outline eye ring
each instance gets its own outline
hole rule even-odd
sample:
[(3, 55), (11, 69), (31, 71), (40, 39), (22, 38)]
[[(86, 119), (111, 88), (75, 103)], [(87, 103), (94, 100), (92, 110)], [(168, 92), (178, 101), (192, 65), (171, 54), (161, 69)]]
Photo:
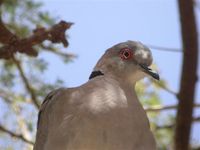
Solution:
[(133, 53), (131, 49), (129, 48), (124, 48), (120, 50), (120, 55), (121, 59), (125, 60), (129, 60), (130, 59), (133, 57)]

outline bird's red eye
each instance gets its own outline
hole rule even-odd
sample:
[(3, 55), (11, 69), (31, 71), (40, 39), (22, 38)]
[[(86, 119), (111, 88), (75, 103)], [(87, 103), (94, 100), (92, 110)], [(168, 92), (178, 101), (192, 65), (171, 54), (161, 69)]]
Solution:
[(121, 48), (120, 55), (121, 59), (126, 60), (131, 59), (133, 57), (133, 53), (131, 49), (127, 48), (123, 48), (122, 50)]

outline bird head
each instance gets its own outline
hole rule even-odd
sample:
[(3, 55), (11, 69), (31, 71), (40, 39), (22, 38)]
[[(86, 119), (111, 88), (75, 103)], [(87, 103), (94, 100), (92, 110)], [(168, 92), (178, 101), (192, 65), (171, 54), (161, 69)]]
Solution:
[(151, 69), (149, 67), (152, 63), (153, 60), (151, 51), (148, 47), (139, 42), (133, 41), (129, 41), (121, 43), (120, 43), (108, 49), (98, 62), (94, 69), (94, 71), (100, 71), (104, 74), (111, 75), (122, 79), (123, 80), (128, 80), (132, 82), (135, 82), (145, 77), (146, 76), (150, 76), (154, 78), (155, 79), (159, 80), (159, 75), (156, 73)]

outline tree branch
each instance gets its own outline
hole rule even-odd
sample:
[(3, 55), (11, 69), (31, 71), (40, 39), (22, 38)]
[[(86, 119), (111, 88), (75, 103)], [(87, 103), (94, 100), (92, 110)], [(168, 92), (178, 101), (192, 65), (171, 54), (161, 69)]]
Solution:
[[(175, 127), (175, 124), (168, 124), (170, 125), (157, 126), (156, 129), (171, 129)], [(196, 117), (192, 119), (192, 122), (200, 122), (200, 116), (198, 117)]]
[(11, 104), (12, 102), (11, 98), (10, 100), (10, 95), (6, 93), (6, 92), (1, 89), (0, 90), (0, 97), (5, 100), (6, 103)]
[[(158, 112), (162, 111), (169, 110), (177, 109), (178, 107), (178, 105), (172, 105), (166, 106), (162, 106), (158, 105), (160, 106), (154, 106), (146, 108), (145, 109), (146, 112)], [(194, 104), (194, 106), (192, 107), (199, 108), (200, 106), (200, 104)]]
[(53, 43), (61, 43), (66, 47), (68, 46), (68, 42), (65, 35), (65, 31), (71, 27), (72, 23), (61, 21), (57, 24), (56, 24), (48, 30), (44, 28), (38, 28), (33, 31), (33, 35), (32, 35), (29, 37), (23, 39), (19, 39), (16, 35), (12, 34), (4, 25), (0, 19), (0, 31), (1, 35), (0, 42), (6, 44), (2, 47), (0, 47), (0, 58), (7, 59), (11, 59), (16, 52), (24, 53), (30, 56), (37, 56), (38, 52), (33, 48), (34, 45), (41, 44), (43, 41), (48, 40), (52, 42)]
[(193, 121), (198, 122), (200, 121), (200, 115), (199, 117), (193, 118)]
[[(17, 97), (21, 97), (22, 96), (18, 93), (14, 93), (13, 95), (13, 91), (9, 91), (1, 89), (0, 90), (0, 97), (6, 101), (6, 102), (10, 104), (13, 103), (13, 102)], [(32, 103), (31, 98), (29, 99), (30, 98), (26, 99), (24, 97), (24, 102), (27, 103)]]
[(38, 101), (35, 93), (34, 90), (30, 84), (24, 72), (19, 60), (18, 60), (14, 57), (13, 56), (13, 60), (16, 65), (16, 66), (18, 69), (22, 80), (26, 88), (27, 92), (29, 92), (30, 95), (33, 103), (38, 110), (40, 107), (40, 105)]
[(198, 0), (194, 0), (194, 5), (199, 11), (200, 9), (200, 2)]
[(152, 45), (147, 45), (149, 48), (162, 51), (173, 52), (180, 52), (178, 53), (183, 52), (181, 49), (174, 48), (170, 48), (158, 46)]
[[(7, 44), (9, 44), (15, 41), (16, 39), (17, 41), (17, 37), (11, 32), (7, 29), (2, 21), (1, 16), (1, 11), (0, 14), (0, 43)], [(0, 9), (1, 7), (2, 2), (3, 4), (3, 0), (1, 0), (0, 3)]]
[(149, 79), (153, 82), (152, 83), (157, 85), (158, 86), (162, 89), (171, 94), (175, 96), (177, 96), (177, 93), (176, 92), (172, 90), (168, 87), (159, 83), (160, 82), (154, 82), (153, 79)]
[(165, 129), (173, 129), (175, 126), (175, 124), (170, 124), (168, 125), (156, 126), (156, 130)]
[(179, 12), (180, 12), (181, 32), (182, 34), (183, 52), (184, 50), (183, 57), (182, 73), (181, 76), (180, 89), (179, 93), (177, 97), (179, 101), (177, 112), (176, 123), (175, 134), (174, 138), (175, 142), (174, 147), (175, 150), (186, 150), (190, 149), (189, 147), (191, 127), (192, 122), (193, 118), (192, 119), (195, 92), (197, 79), (198, 57), (199, 56), (198, 51), (198, 35), (195, 16), (193, 0), (178, 0)]
[(77, 57), (76, 55), (68, 53), (64, 53), (59, 51), (57, 51), (53, 48), (50, 46), (46, 46), (42, 44), (39, 46), (44, 50), (55, 54), (59, 56), (63, 57), (67, 59), (71, 59)]
[(14, 133), (14, 132), (7, 129), (1, 125), (0, 126), (0, 131), (4, 132), (8, 134), (13, 137), (17, 138), (29, 144), (33, 145), (34, 143), (31, 141), (27, 139), (21, 134)]

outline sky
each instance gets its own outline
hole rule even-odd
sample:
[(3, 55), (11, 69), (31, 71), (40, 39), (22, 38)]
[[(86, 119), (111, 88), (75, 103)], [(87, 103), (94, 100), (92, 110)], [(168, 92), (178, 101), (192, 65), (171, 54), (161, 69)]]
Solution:
[[(129, 40), (141, 41), (143, 43), (147, 45), (153, 45), (172, 48), (181, 49), (181, 38), (178, 12), (176, 0), (98, 0), (36, 0), (44, 3), (43, 9), (49, 12), (60, 20), (70, 21), (75, 23), (68, 32), (70, 45), (67, 49), (63, 48), (63, 50), (78, 55), (78, 57), (68, 64), (63, 64), (61, 58), (56, 58), (52, 55), (48, 55), (47, 59), (49, 64), (49, 70), (45, 73), (46, 80), (51, 81), (58, 77), (65, 81), (66, 86), (71, 87), (77, 86), (86, 82), (94, 66), (105, 50), (117, 43)], [(182, 54), (179, 52), (169, 52), (157, 50), (152, 48), (152, 51), (154, 59), (154, 63), (158, 66), (160, 77), (166, 80), (170, 88), (175, 91), (178, 91), (180, 78)], [(176, 104), (176, 98), (163, 90), (159, 93), (165, 105)], [(195, 131), (200, 131), (200, 124), (196, 124), (193, 128), (192, 139), (200, 144), (200, 134)], [(200, 104), (200, 86), (198, 82), (197, 87), (196, 101), (197, 99)], [(197, 20), (198, 26), (200, 24), (199, 14)], [(200, 111), (195, 111), (195, 115), (200, 115)], [(200, 14), (200, 9), (195, 11)], [(200, 71), (198, 67), (198, 74)], [(39, 57), (43, 57), (41, 54)]]

